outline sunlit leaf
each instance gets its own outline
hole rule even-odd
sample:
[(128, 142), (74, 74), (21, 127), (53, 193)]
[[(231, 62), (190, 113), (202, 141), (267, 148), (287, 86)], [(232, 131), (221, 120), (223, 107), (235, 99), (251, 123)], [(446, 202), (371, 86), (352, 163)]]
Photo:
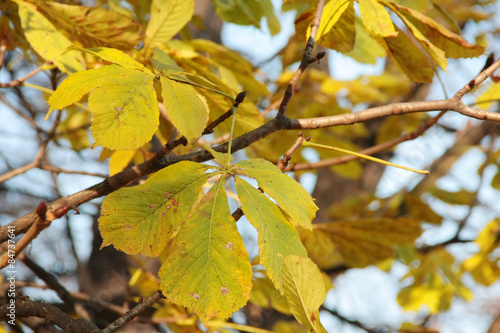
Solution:
[[(431, 43), (441, 49), (445, 52), (446, 57), (457, 58), (477, 57), (484, 53), (484, 47), (479, 45), (470, 44), (462, 37), (444, 27), (429, 17), (424, 15), (418, 11), (394, 4), (397, 9), (397, 12), (401, 13), (425, 36), (429, 39)], [(416, 37), (418, 38), (414, 30), (412, 30)]]
[(51, 112), (56, 109), (61, 109), (74, 103), (82, 99), (83, 96), (97, 87), (101, 86), (109, 77), (116, 76), (116, 73), (120, 71), (120, 67), (115, 65), (109, 65), (94, 69), (79, 72), (71, 75), (64, 80), (62, 82), (51, 96), (48, 101), (50, 108), (46, 117), (47, 119)]
[(130, 56), (122, 51), (112, 48), (105, 47), (87, 48), (83, 48), (72, 46), (67, 49), (72, 50), (77, 50), (89, 53), (94, 55), (104, 60), (121, 66), (125, 68), (131, 69), (135, 69), (143, 71), (147, 74), (153, 74), (150, 70)]
[(252, 271), (247, 253), (229, 210), (228, 200), (224, 187), (224, 176), (218, 181), (201, 200), (184, 222), (179, 232), (173, 241), (166, 258), (160, 270), (161, 288), (167, 299), (175, 303), (186, 307), (197, 314), (205, 323), (212, 318), (225, 319), (245, 304), (249, 297), (252, 284)]
[(47, 61), (53, 61), (56, 66), (62, 71), (66, 73), (72, 73), (84, 70), (84, 60), (81, 54), (76, 52), (70, 54), (65, 52), (68, 47), (72, 44), (70, 40), (57, 30), (51, 22), (37, 10), (38, 7), (32, 3), (19, 0), (15, 0), (19, 7), (19, 15), (25, 36), (35, 50)]
[(292, 255), (281, 258), (283, 261), (281, 269), (281, 273), (283, 281), (283, 285), (282, 289), (290, 307), (290, 310), (299, 323), (305, 326), (309, 332), (327, 332), (320, 322), (319, 313), (319, 308), (324, 301), (326, 294), (323, 278), (318, 268), (309, 258)]
[(383, 37), (395, 37), (397, 33), (396, 32), (393, 24), (385, 7), (375, 0), (359, 0), (359, 8), (362, 21), (367, 30), (368, 30), (373, 34)]
[(200, 137), (207, 123), (208, 117), (208, 110), (206, 106), (198, 96), (194, 88), (186, 84), (179, 83), (168, 79), (162, 76), (160, 80), (163, 102), (167, 111), (168, 116), (177, 130), (189, 140)]
[(89, 7), (78, 5), (69, 5), (52, 1), (35, 1), (38, 5), (38, 10), (50, 19), (53, 24), (68, 32), (74, 39), (78, 41), (85, 47), (90, 47), (103, 46), (124, 49), (129, 49), (134, 47), (139, 41), (140, 36), (139, 31), (139, 24), (135, 21), (131, 15), (126, 15), (122, 12), (98, 7)]
[(123, 188), (110, 194), (104, 199), (99, 220), (99, 227), (103, 240), (102, 247), (112, 245), (116, 248), (129, 254), (140, 254), (148, 256), (158, 256), (168, 243), (172, 233), (177, 231), (178, 226), (189, 214), (201, 188), (211, 175), (204, 172), (211, 166), (184, 161), (175, 164), (159, 171), (143, 184), (127, 188)]
[(282, 261), (280, 255), (285, 256), (292, 255), (307, 256), (307, 252), (303, 245), (297, 233), (278, 207), (272, 202), (267, 197), (241, 178), (235, 177), (238, 195), (243, 211), (251, 224), (257, 229), (258, 235), (259, 252), (261, 263), (267, 270), (268, 275), (278, 289), (282, 287), (281, 268)]
[(152, 50), (156, 47), (168, 41), (183, 28), (193, 15), (194, 9), (194, 0), (153, 0), (151, 7), (151, 16), (145, 34), (145, 50)]
[(112, 78), (108, 78), (97, 88), (93, 90), (89, 97), (89, 107), (92, 112), (92, 120), (91, 131), (95, 141), (94, 145), (101, 145), (110, 149), (121, 150), (138, 148), (151, 139), (159, 124), (159, 112), (156, 94), (153, 84), (154, 76), (135, 70), (122, 68)]
[(253, 159), (238, 162), (233, 166), (236, 173), (245, 175), (252, 178), (256, 179), (260, 188), (275, 201), (282, 210), (286, 212), (294, 225), (299, 225), (305, 228), (311, 229), (311, 222), (315, 215), (315, 213), (318, 209), (311, 197), (303, 187), (297, 182), (281, 172), (281, 170), (271, 163), (262, 159)]

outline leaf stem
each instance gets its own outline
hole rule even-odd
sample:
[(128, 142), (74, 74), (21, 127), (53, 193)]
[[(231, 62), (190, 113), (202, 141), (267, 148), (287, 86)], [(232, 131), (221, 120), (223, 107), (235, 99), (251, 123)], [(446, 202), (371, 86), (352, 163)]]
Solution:
[(309, 146), (326, 149), (340, 152), (352, 155), (369, 160), (382, 164), (402, 169), (414, 172), (420, 174), (426, 175), (430, 172), (427, 170), (419, 170), (399, 165), (383, 160), (370, 156), (348, 150), (329, 146), (305, 141), (301, 144), (304, 146)]

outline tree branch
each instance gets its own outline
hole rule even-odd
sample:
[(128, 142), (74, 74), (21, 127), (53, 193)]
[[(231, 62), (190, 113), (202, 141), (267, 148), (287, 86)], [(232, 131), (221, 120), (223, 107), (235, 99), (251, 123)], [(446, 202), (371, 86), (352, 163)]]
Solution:
[[(17, 318), (22, 318), (34, 316), (37, 317), (42, 318), (59, 327), (65, 332), (81, 333), (96, 332), (102, 332), (99, 328), (92, 323), (84, 319), (74, 319), (55, 306), (46, 303), (29, 301), (22, 298), (17, 298), (15, 305), (15, 313)], [(10, 312), (9, 305), (4, 305), (0, 307), (0, 320), (6, 321), (10, 319), (9, 314)]]
[(132, 320), (161, 298), (164, 297), (159, 290), (141, 302), (139, 304), (129, 311), (123, 316), (119, 318), (115, 321), (106, 327), (102, 332), (105, 333), (110, 333), (114, 332), (122, 327), (128, 322)]

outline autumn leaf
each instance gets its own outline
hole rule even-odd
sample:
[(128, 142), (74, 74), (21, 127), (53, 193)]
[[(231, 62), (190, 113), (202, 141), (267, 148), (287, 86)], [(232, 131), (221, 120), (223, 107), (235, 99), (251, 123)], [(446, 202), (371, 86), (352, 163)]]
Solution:
[(159, 273), (161, 281), (161, 289), (166, 298), (175, 303), (186, 307), (197, 314), (204, 323), (212, 318), (225, 319), (245, 304), (249, 297), (252, 284), (252, 270), (249, 262), (249, 258), (234, 220), (230, 214), (227, 195), (224, 189), (224, 177), (221, 177), (191, 212), (182, 225), (181, 229), (174, 239)]
[(235, 177), (237, 192), (243, 211), (251, 224), (257, 229), (258, 235), (259, 252), (261, 263), (267, 271), (268, 275), (273, 282), (277, 289), (281, 289), (282, 283), (281, 270), (282, 260), (280, 255), (285, 256), (292, 255), (307, 256), (307, 252), (303, 245), (296, 231), (283, 214), (280, 209), (263, 194), (252, 186), (247, 182), (239, 177)]
[(168, 41), (183, 28), (186, 23), (191, 19), (194, 9), (194, 0), (153, 0), (151, 4), (151, 16), (145, 34), (144, 47), (146, 55), (149, 50), (152, 50), (156, 47)]
[(295, 225), (310, 229), (312, 220), (318, 208), (314, 203), (312, 198), (302, 186), (288, 176), (283, 174), (280, 169), (273, 164), (263, 159), (253, 159), (241, 161), (233, 165), (232, 171), (237, 174), (241, 174), (256, 179), (260, 188), (275, 201), (278, 205), (290, 218), (291, 222)]
[(364, 267), (394, 255), (394, 247), (412, 243), (421, 235), (421, 228), (419, 223), (405, 217), (401, 217), (396, 219), (388, 218), (380, 218), (364, 219), (349, 221), (339, 221), (328, 223), (314, 224), (314, 232), (316, 233), (328, 235), (335, 245), (344, 260), (346, 265), (353, 267)]
[(308, 258), (292, 255), (282, 258), (281, 274), (283, 279), (283, 284), (282, 291), (290, 306), (290, 310), (299, 323), (306, 327), (309, 332), (327, 332), (320, 322), (319, 313), (319, 308), (324, 301), (326, 294), (323, 277), (315, 264)]
[(32, 3), (20, 0), (15, 0), (19, 7), (19, 15), (25, 36), (35, 50), (47, 61), (52, 61), (59, 69), (65, 73), (72, 73), (84, 70), (84, 60), (81, 54), (77, 53), (65, 53), (66, 49), (73, 43), (61, 32), (57, 30), (51, 22), (42, 14), (38, 11), (38, 7)]
[(179, 225), (189, 214), (202, 186), (214, 174), (204, 173), (210, 166), (185, 161), (173, 165), (158, 172), (143, 184), (133, 187), (121, 189), (110, 194), (104, 199), (99, 222), (99, 227), (103, 240), (102, 247), (112, 245), (119, 250), (131, 254), (140, 254), (153, 257), (158, 256), (168, 243), (171, 234), (176, 231)]
[(39, 11), (47, 17), (57, 27), (66, 31), (84, 47), (92, 47), (103, 46), (127, 50), (137, 45), (140, 38), (140, 25), (135, 21), (131, 15), (126, 15), (115, 10), (96, 7), (89, 7), (78, 5), (69, 5), (52, 1), (36, 1)]
[(397, 34), (388, 12), (386, 11), (385, 7), (375, 0), (359, 0), (359, 5), (360, 15), (363, 23), (366, 28), (371, 33), (383, 37), (395, 37)]

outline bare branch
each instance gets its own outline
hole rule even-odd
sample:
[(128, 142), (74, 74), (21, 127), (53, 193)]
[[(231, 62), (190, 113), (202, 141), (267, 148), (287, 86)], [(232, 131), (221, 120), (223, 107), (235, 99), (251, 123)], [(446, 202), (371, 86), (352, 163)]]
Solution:
[(122, 327), (128, 322), (134, 319), (149, 307), (151, 306), (161, 298), (163, 298), (161, 291), (157, 291), (152, 295), (147, 298), (141, 302), (139, 304), (129, 311), (123, 316), (119, 318), (115, 321), (106, 327), (103, 331), (103, 333), (110, 333), (114, 332)]
[(301, 147), (304, 141), (308, 141), (310, 140), (310, 136), (306, 138), (302, 137), (302, 132), (300, 132), (299, 131), (297, 140), (295, 142), (287, 151), (277, 164), (278, 168), (284, 172), (285, 169), (288, 165), (288, 163), (291, 159), (292, 154), (298, 149)]
[(310, 36), (306, 44), (303, 57), (299, 66), (299, 67), (290, 81), (285, 92), (284, 96), (279, 108), (278, 117), (283, 117), (287, 109), (289, 103), (295, 91), (297, 83), (305, 70), (310, 64), (321, 59), (325, 56), (325, 52), (319, 52), (312, 60), (311, 57), (312, 52), (315, 42), (316, 36), (318, 31), (323, 10), (326, 0), (318, 0), (315, 15), (312, 21), (311, 25), (311, 29)]

